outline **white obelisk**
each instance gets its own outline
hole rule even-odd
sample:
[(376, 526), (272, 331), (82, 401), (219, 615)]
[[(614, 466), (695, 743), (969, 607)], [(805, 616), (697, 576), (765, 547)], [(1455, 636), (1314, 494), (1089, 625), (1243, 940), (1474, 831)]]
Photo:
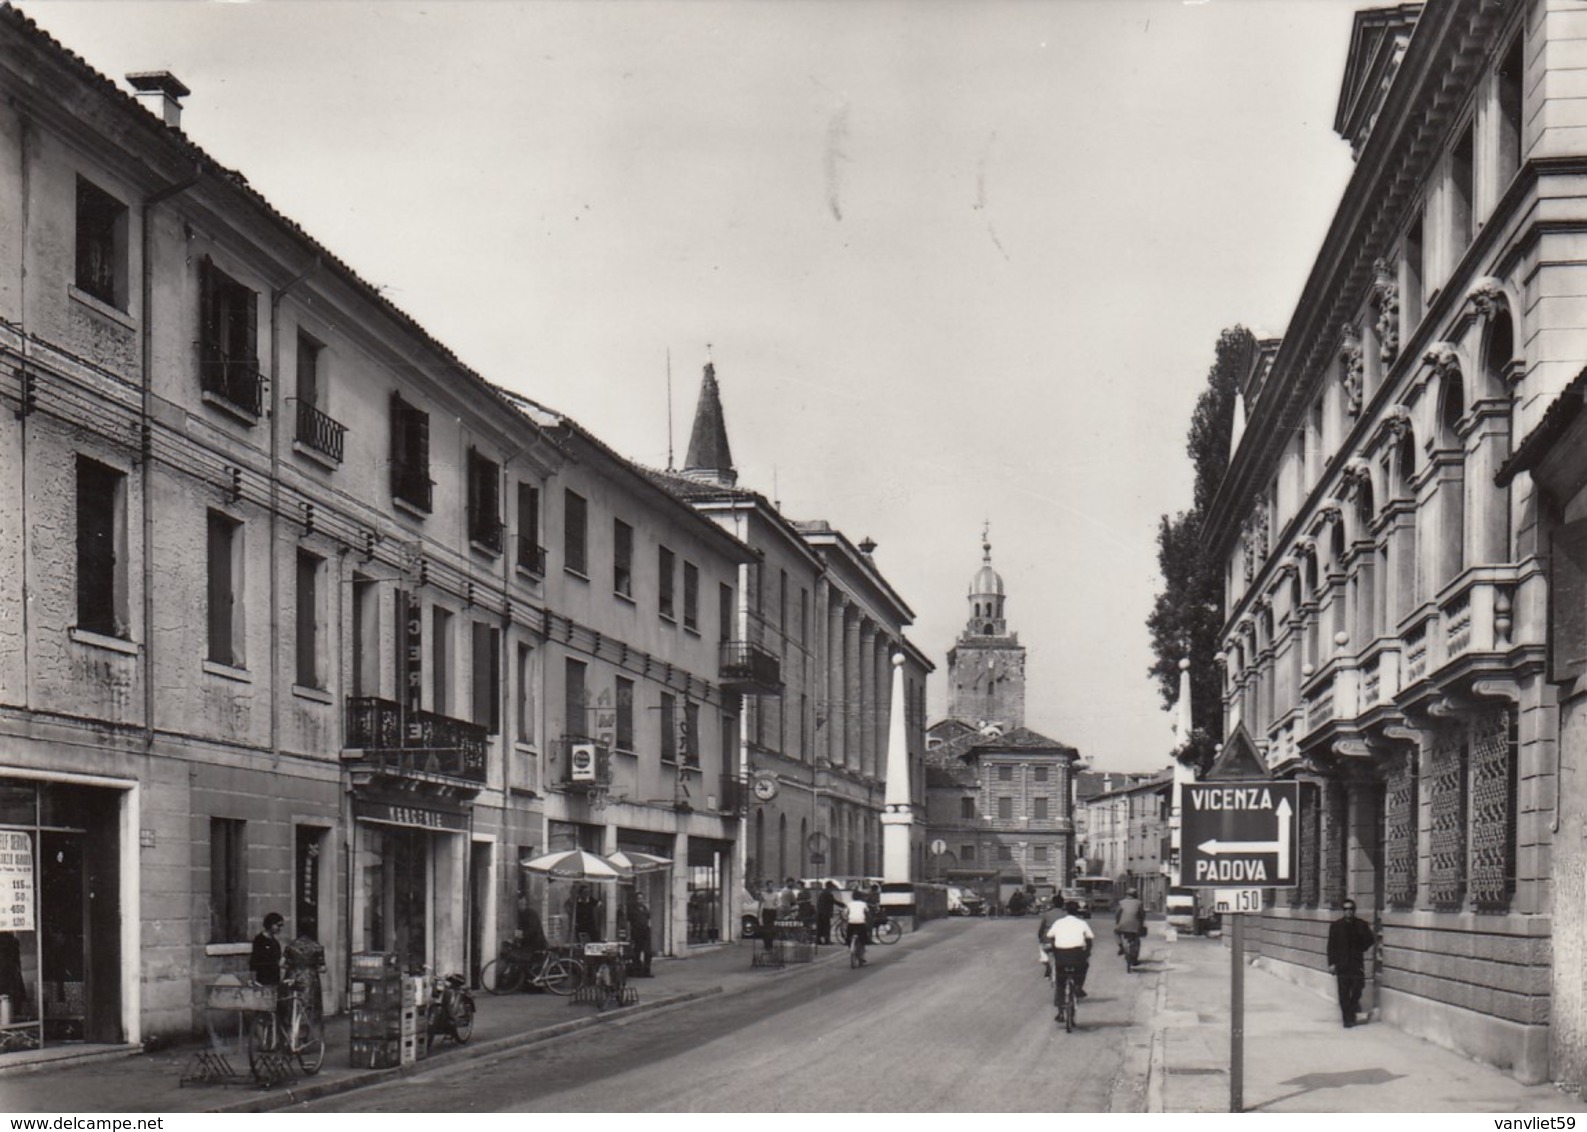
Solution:
[(887, 743), (884, 809), (881, 818), (883, 842), (883, 880), (889, 883), (909, 884), (913, 882), (912, 868), (911, 835), (914, 821), (906, 731), (903, 665), (904, 655), (896, 653), (891, 658), (893, 667)]

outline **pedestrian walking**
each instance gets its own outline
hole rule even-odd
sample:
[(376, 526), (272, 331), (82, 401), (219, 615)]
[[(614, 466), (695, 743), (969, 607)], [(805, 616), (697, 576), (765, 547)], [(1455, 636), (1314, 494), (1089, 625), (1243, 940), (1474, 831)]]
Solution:
[(836, 883), (828, 879), (819, 893), (816, 902), (816, 919), (817, 943), (821, 945), (830, 945), (832, 941), (831, 936), (832, 921), (836, 903)]
[(1354, 1027), (1365, 982), (1365, 955), (1377, 942), (1376, 936), (1367, 924), (1356, 918), (1356, 904), (1347, 898), (1342, 905), (1342, 916), (1330, 925), (1327, 944), (1327, 961), (1330, 972), (1336, 975), (1340, 1008), (1345, 1029)]
[(626, 913), (633, 952), (633, 963), (635, 974), (639, 977), (651, 977), (652, 944), (651, 935), (651, 918), (645, 897), (636, 891)]

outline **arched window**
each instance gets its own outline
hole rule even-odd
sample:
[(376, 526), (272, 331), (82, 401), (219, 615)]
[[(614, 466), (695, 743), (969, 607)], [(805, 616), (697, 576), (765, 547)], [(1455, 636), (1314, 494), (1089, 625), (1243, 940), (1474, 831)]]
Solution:
[(1441, 390), (1438, 434), (1435, 439), (1438, 448), (1450, 448), (1458, 446), (1460, 442), (1458, 432), (1460, 422), (1465, 415), (1466, 407), (1463, 377), (1458, 369), (1451, 369), (1444, 379)]

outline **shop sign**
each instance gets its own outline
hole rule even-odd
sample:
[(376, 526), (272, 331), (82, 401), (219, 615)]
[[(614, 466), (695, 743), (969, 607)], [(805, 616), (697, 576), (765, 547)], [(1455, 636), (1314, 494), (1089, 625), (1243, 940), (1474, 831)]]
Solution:
[(413, 743), (422, 740), (422, 725), (417, 717), (422, 708), (422, 683), (423, 615), (422, 604), (417, 594), (403, 594), (399, 600), (405, 600), (405, 680), (406, 684), (405, 695), (409, 721), (408, 728), (408, 740)]
[(428, 809), (424, 807), (376, 801), (359, 801), (355, 808), (355, 815), (361, 820), (425, 829), (463, 832), (469, 827), (467, 814)]
[(8, 831), (0, 834), (0, 931), (27, 932), (35, 930), (34, 914), (35, 904), (34, 863), (31, 834)]

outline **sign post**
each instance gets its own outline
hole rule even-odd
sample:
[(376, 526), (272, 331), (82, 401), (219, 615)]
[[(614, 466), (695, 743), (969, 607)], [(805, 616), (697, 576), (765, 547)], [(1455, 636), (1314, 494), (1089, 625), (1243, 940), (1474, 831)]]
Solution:
[(1225, 780), (1181, 784), (1181, 886), (1215, 889), (1218, 910), (1232, 915), (1231, 980), (1230, 1112), (1243, 1112), (1244, 913), (1262, 908), (1262, 890), (1294, 886), (1299, 856), (1298, 835), (1299, 783), (1264, 780)]

